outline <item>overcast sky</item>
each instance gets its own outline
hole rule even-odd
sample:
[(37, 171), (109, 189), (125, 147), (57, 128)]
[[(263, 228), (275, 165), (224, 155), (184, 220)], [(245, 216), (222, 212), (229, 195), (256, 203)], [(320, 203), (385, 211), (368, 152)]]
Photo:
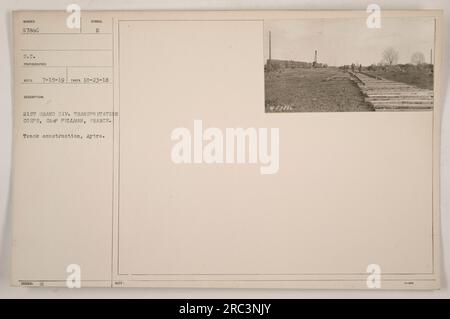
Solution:
[(272, 33), (272, 59), (290, 60), (312, 62), (314, 58), (314, 50), (318, 50), (318, 62), (339, 66), (353, 63), (367, 65), (381, 61), (383, 51), (388, 47), (392, 47), (399, 52), (399, 63), (410, 63), (412, 54), (416, 52), (423, 52), (426, 62), (430, 63), (430, 51), (434, 46), (434, 18), (408, 17), (410, 18), (381, 18), (381, 29), (369, 29), (366, 25), (366, 19), (313, 19), (291, 20), (264, 20), (264, 58), (268, 60), (269, 29)]

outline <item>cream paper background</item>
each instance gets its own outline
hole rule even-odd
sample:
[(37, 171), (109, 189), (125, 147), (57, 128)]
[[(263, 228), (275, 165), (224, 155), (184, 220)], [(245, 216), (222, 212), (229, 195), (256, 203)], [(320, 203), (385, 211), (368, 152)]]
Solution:
[[(133, 22), (123, 21), (120, 25), (120, 243), (120, 274), (244, 274), (363, 273), (369, 263), (379, 263), (386, 273), (432, 273), (432, 189), (432, 112), (369, 113), (266, 114), (263, 107), (262, 22), (256, 21)], [(259, 165), (175, 165), (169, 158), (173, 142), (168, 138), (175, 127), (193, 128), (193, 119), (202, 119), (205, 127), (280, 127), (280, 169), (275, 175), (259, 175)], [(170, 61), (165, 60), (168, 51), (171, 57)]]

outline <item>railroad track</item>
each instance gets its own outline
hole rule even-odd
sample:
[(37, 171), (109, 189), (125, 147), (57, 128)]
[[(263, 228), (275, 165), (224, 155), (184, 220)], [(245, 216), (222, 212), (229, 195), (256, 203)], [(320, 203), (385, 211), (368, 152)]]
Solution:
[(376, 111), (408, 111), (433, 110), (434, 94), (432, 90), (423, 89), (402, 83), (388, 80), (382, 78), (369, 76), (365, 74), (361, 73), (350, 72), (355, 81), (365, 96), (365, 101), (369, 103)]

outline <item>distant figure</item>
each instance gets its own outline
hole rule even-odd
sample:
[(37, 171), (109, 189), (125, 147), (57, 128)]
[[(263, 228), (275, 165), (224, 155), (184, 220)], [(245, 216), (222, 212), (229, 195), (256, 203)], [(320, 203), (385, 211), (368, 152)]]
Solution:
[(356, 71), (355, 70), (355, 64), (353, 63), (352, 62), (351, 67), (352, 72)]
[(360, 63), (359, 67), (359, 71), (361, 74), (362, 69), (362, 65)]

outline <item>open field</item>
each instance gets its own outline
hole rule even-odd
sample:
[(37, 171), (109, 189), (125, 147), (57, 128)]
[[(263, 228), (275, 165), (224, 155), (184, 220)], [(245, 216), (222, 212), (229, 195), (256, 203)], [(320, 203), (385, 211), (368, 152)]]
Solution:
[(433, 73), (427, 72), (424, 70), (409, 70), (405, 72), (391, 71), (367, 71), (367, 73), (372, 75), (381, 77), (385, 79), (404, 83), (410, 85), (416, 86), (416, 87), (424, 89), (433, 90)]
[(353, 82), (349, 73), (343, 71), (333, 67), (327, 68), (288, 68), (275, 71), (265, 72), (265, 96), (266, 100), (265, 104), (266, 112), (336, 112), (373, 111), (374, 109), (366, 102), (358, 86)]

